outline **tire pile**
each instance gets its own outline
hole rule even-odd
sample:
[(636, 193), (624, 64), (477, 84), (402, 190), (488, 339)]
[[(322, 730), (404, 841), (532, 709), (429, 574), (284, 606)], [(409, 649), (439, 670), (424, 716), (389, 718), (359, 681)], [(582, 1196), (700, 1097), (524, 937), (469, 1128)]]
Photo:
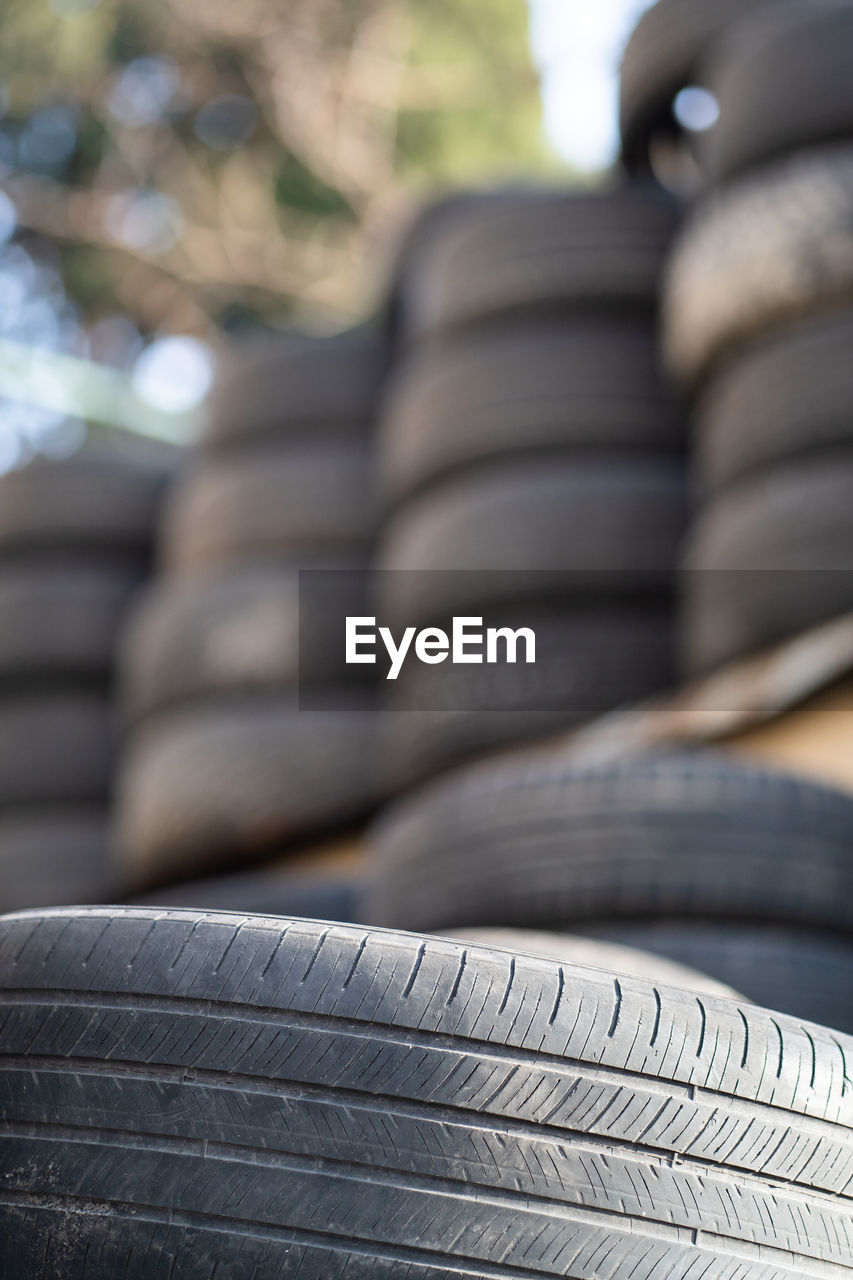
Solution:
[(665, 296), (665, 347), (669, 367), (690, 389), (694, 400), (698, 504), (684, 555), (684, 659), (689, 673), (705, 672), (734, 657), (752, 653), (853, 608), (853, 211), (853, 7), (838, 0), (796, 2), (761, 10), (711, 59), (704, 79), (719, 103), (719, 121), (698, 146), (698, 159), (708, 184), (683, 228), (670, 265)]
[(485, 626), (535, 628), (537, 665), (472, 666), (407, 664), (392, 689), (394, 758), (399, 783), (436, 771), (467, 755), (580, 721), (669, 685), (674, 679), (673, 582), (684, 513), (683, 412), (659, 375), (655, 311), (663, 260), (676, 226), (677, 204), (659, 188), (638, 183), (595, 194), (513, 190), (454, 203), (427, 216), (417, 250), (398, 287), (403, 350), (384, 400), (379, 452), (381, 486), (388, 513), (377, 558), (383, 576), (382, 603), (393, 623), (449, 629), (453, 616), (481, 617)]
[[(385, 345), (373, 332), (359, 331), (334, 339), (295, 336), (273, 340), (239, 360), (220, 388), (200, 455), (171, 499), (161, 540), (162, 574), (130, 622), (122, 659), (124, 703), (131, 734), (120, 783), (117, 820), (119, 849), (125, 874), (138, 888), (272, 856), (290, 841), (359, 822), (376, 802), (378, 785), (375, 690), (353, 679), (338, 653), (341, 637), (325, 635), (322, 617), (311, 628), (317, 639), (311, 672), (302, 672), (302, 691), (313, 681), (335, 687), (337, 711), (310, 712), (300, 708), (299, 571), (337, 569), (357, 597), (376, 525), (371, 444), (376, 398), (385, 363)], [(356, 597), (349, 611), (362, 614), (364, 605)]]
[(167, 470), (163, 465), (117, 450), (89, 448), (68, 461), (37, 461), (0, 478), (0, 911), (47, 904), (109, 900), (120, 895), (123, 885), (114, 862), (109, 835), (109, 803), (116, 747), (112, 681), (117, 634), (133, 593), (148, 572), (157, 514)]

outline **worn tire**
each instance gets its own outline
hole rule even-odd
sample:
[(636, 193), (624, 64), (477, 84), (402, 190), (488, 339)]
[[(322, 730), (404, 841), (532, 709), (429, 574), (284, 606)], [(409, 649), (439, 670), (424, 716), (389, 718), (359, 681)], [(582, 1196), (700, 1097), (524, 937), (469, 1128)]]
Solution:
[(853, 447), (853, 365), (848, 357), (853, 343), (853, 308), (846, 308), (796, 324), (751, 347), (729, 362), (712, 382), (700, 404), (695, 427), (695, 475), (703, 493), (714, 492), (743, 477), (756, 475), (770, 467), (829, 450)]
[(111, 847), (108, 816), (104, 807), (78, 805), (40, 810), (7, 811), (0, 819), (0, 913), (30, 908), (115, 901), (123, 890), (116, 871)]
[(692, 528), (685, 551), (682, 596), (682, 646), (685, 668), (693, 674), (712, 670), (730, 659), (760, 650), (853, 609), (853, 509), (850, 498), (853, 482), (853, 454), (851, 450), (801, 459), (777, 468), (767, 477), (760, 475), (743, 481), (716, 496)]
[(115, 746), (111, 704), (103, 693), (48, 691), (11, 695), (0, 701), (0, 805), (16, 806), (104, 802), (108, 796)]
[(378, 799), (376, 713), (359, 701), (347, 710), (345, 694), (341, 694), (339, 711), (301, 711), (293, 698), (265, 696), (199, 704), (154, 716), (133, 736), (119, 780), (118, 833), (119, 856), (129, 881), (142, 887), (258, 860), (297, 838), (354, 823), (371, 811)]
[(740, 23), (722, 46), (707, 73), (708, 86), (721, 108), (718, 122), (701, 138), (697, 149), (703, 173), (713, 184), (790, 152), (849, 137), (853, 128), (853, 8), (848, 0), (790, 0), (782, 5), (763, 6), (747, 23)]
[(283, 559), (338, 550), (346, 556), (368, 545), (376, 525), (371, 449), (366, 438), (356, 437), (312, 443), (294, 442), (287, 446), (203, 462), (175, 492), (167, 512), (162, 547), (166, 570), (179, 573), (213, 569), (255, 558)]
[(151, 543), (168, 473), (163, 466), (131, 461), (118, 454), (93, 450), (62, 461), (37, 460), (19, 470), (12, 471), (0, 477), (0, 556), (45, 551), (64, 554), (91, 550), (104, 556), (117, 553), (146, 554)]
[(408, 785), (466, 757), (524, 742), (547, 732), (564, 730), (595, 718), (616, 707), (648, 697), (675, 683), (675, 628), (671, 609), (645, 607), (599, 610), (544, 609), (535, 605), (500, 617), (500, 625), (532, 627), (536, 636), (536, 664), (458, 666), (447, 663), (432, 667), (409, 660), (395, 682), (382, 685), (393, 714), (387, 718), (385, 744), (389, 775), (397, 786)]
[(414, 337), (422, 337), (502, 318), (555, 314), (576, 314), (579, 307), (623, 311), (632, 304), (650, 313), (655, 306), (663, 263), (677, 223), (677, 203), (659, 187), (644, 184), (595, 193), (550, 189), (513, 198), (474, 203), (456, 212), (452, 222), (421, 256), (409, 279), (407, 308)]
[(209, 452), (266, 442), (279, 442), (302, 433), (314, 438), (325, 431), (367, 433), (372, 428), (380, 388), (388, 359), (386, 345), (379, 333), (365, 328), (331, 337), (320, 337), (294, 333), (257, 341), (234, 353), (211, 396), (210, 423), (202, 446)]
[(671, 257), (664, 288), (664, 351), (670, 369), (682, 380), (696, 382), (738, 344), (769, 333), (775, 327), (853, 300), (853, 144), (826, 147), (776, 163), (703, 198), (687, 221)]
[(672, 113), (673, 102), (682, 89), (703, 81), (701, 67), (716, 43), (729, 27), (741, 22), (745, 15), (767, 4), (767, 0), (659, 0), (642, 14), (626, 46), (620, 68), (619, 111), (623, 162), (631, 172), (645, 172), (650, 166), (650, 150), (657, 135), (670, 136), (679, 130)]
[(595, 460), (570, 456), (501, 464), (450, 480), (405, 505), (387, 527), (378, 554), (378, 567), (389, 572), (379, 588), (390, 619), (410, 625), (440, 619), (522, 599), (543, 603), (550, 597), (589, 599), (664, 596), (671, 591), (677, 552), (687, 512), (683, 467), (675, 460), (659, 457)]
[(853, 1106), (847, 1085), (848, 1038), (739, 1003), (550, 960), (435, 939), (281, 918), (97, 908), (7, 917), (0, 929), (3, 1168), (0, 1186), (0, 1264), (7, 1275), (26, 1275), (35, 1257), (51, 1280), (167, 1280), (211, 1280), (218, 1268), (232, 1279), (458, 1280), (553, 1276), (629, 1280), (644, 1274), (680, 1280), (798, 1280), (849, 1276)]
[(643, 949), (671, 962), (696, 967), (742, 992), (747, 998), (766, 1008), (777, 1009), (791, 1016), (817, 1022), (850, 1034), (853, 1030), (850, 992), (853, 987), (853, 942), (849, 937), (805, 929), (788, 929), (765, 925), (719, 922), (707, 923), (692, 921), (625, 924), (595, 928), (595, 940)]
[(451, 473), (497, 458), (521, 458), (567, 448), (624, 452), (649, 449), (677, 453), (684, 448), (684, 410), (663, 383), (658, 364), (657, 341), (653, 326), (644, 321), (591, 321), (549, 325), (463, 339), (423, 349), (400, 367), (386, 393), (379, 450), (383, 495), (393, 503)]
[(659, 955), (622, 944), (579, 935), (559, 934), (519, 929), (471, 928), (451, 931), (444, 935), (483, 946), (498, 947), (518, 953), (544, 956), (578, 965), (595, 968), (691, 991), (696, 994), (704, 993), (728, 999), (742, 999), (739, 993), (703, 973)]
[(186, 580), (163, 579), (142, 597), (125, 631), (120, 657), (123, 712), (128, 719), (136, 720), (171, 705), (219, 694), (235, 695), (265, 691), (272, 694), (343, 681), (353, 685), (368, 669), (344, 665), (343, 617), (365, 614), (367, 568), (346, 570), (332, 574), (329, 586), (312, 608), (313, 593), (300, 593), (300, 570), (271, 564)]
[(106, 684), (112, 670), (117, 635), (138, 581), (127, 569), (106, 565), (100, 567), (70, 562), (64, 566), (33, 563), (5, 566), (0, 560), (0, 682), (14, 684), (39, 678), (74, 677), (88, 678)]
[(373, 922), (426, 930), (477, 925), (565, 929), (586, 921), (657, 917), (755, 920), (847, 929), (853, 924), (853, 864), (848, 856), (853, 832), (853, 796), (779, 773), (757, 769), (712, 753), (644, 755), (597, 768), (574, 768), (554, 754), (522, 753), (439, 780), (389, 809), (374, 828), (375, 876), (366, 907)]

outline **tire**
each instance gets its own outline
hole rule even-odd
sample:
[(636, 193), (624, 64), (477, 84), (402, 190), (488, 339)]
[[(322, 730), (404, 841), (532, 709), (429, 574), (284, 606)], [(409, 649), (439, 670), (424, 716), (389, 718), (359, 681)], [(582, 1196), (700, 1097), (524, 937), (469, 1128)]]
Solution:
[(269, 565), (182, 581), (162, 579), (141, 599), (127, 627), (121, 649), (122, 699), (125, 718), (134, 721), (175, 704), (221, 694), (237, 695), (254, 692), (291, 693), (300, 687), (373, 682), (365, 666), (345, 666), (343, 618), (366, 613), (367, 568), (330, 573), (327, 587), (316, 600), (313, 592), (300, 592), (300, 570)]
[(118, 801), (118, 851), (128, 882), (141, 888), (264, 859), (289, 841), (353, 824), (370, 812), (378, 799), (376, 752), (377, 716), (366, 705), (356, 702), (350, 710), (311, 712), (299, 710), (294, 699), (267, 697), (201, 704), (152, 717), (133, 738), (123, 764)]
[(215, 569), (250, 559), (298, 557), (340, 550), (345, 556), (367, 547), (376, 523), (371, 456), (367, 441), (357, 438), (305, 445), (301, 444), (201, 464), (175, 493), (167, 513), (162, 545), (166, 570), (178, 573)]
[(704, 198), (686, 224), (670, 260), (664, 288), (664, 352), (671, 371), (684, 382), (699, 382), (737, 344), (767, 335), (780, 326), (853, 301), (853, 145), (827, 147), (780, 162)]
[(579, 725), (624, 704), (647, 697), (675, 684), (675, 633), (673, 616), (669, 609), (547, 610), (533, 606), (500, 618), (501, 625), (533, 628), (536, 638), (536, 664), (465, 666), (406, 663), (396, 681), (382, 686), (394, 714), (387, 718), (386, 742), (389, 774), (398, 786), (408, 785), (467, 757), (527, 741), (548, 732), (554, 733)]
[(746, 23), (738, 24), (730, 39), (724, 42), (707, 74), (708, 84), (720, 107), (719, 120), (699, 142), (700, 165), (709, 181), (716, 183), (785, 154), (849, 137), (853, 130), (853, 11), (848, 0), (798, 0), (781, 6), (764, 6)]
[(239, 873), (211, 879), (193, 881), (140, 895), (138, 900), (141, 905), (183, 907), (206, 911), (222, 910), (308, 918), (350, 923), (359, 922), (362, 884), (356, 877), (307, 875), (260, 869), (255, 872)]
[(682, 598), (683, 663), (690, 674), (710, 671), (733, 658), (754, 653), (853, 609), (853, 509), (849, 500), (853, 481), (853, 454), (853, 450), (801, 460), (740, 483), (715, 498), (692, 528), (685, 553)]
[(146, 553), (153, 535), (167, 475), (163, 466), (146, 465), (109, 452), (92, 450), (62, 461), (39, 460), (0, 477), (0, 558), (17, 553), (94, 551), (101, 555)]
[(682, 452), (684, 447), (684, 412), (664, 385), (658, 365), (656, 334), (649, 322), (576, 322), (466, 338), (447, 345), (428, 347), (402, 365), (386, 394), (379, 453), (383, 494), (392, 504), (452, 473), (498, 458), (524, 458), (559, 449)]
[(578, 965), (600, 969), (693, 992), (738, 1000), (743, 998), (736, 991), (698, 971), (666, 958), (634, 947), (588, 937), (523, 930), (473, 928), (454, 931), (445, 935), (482, 946), (497, 947), (518, 953), (544, 956)]
[(691, 921), (632, 924), (596, 929), (595, 940), (644, 949), (672, 962), (698, 967), (724, 983), (734, 985), (757, 1004), (809, 1021), (818, 1021), (848, 1034), (853, 1030), (853, 1016), (849, 996), (853, 982), (853, 944), (849, 938), (815, 931), (719, 922), (708, 924)]
[(772, 466), (801, 459), (808, 465), (808, 455), (841, 448), (853, 449), (853, 368), (848, 358), (853, 342), (853, 307), (806, 320), (745, 351), (727, 365), (708, 388), (701, 403), (695, 428), (696, 449), (695, 472), (703, 493), (713, 493), (739, 479), (754, 476)]
[(0, 805), (9, 806), (104, 802), (108, 797), (115, 747), (111, 705), (103, 694), (58, 691), (10, 696), (0, 701)]
[(71, 563), (64, 568), (37, 565), (7, 566), (0, 563), (0, 681), (19, 685), (21, 681), (50, 677), (83, 677), (106, 683), (112, 669), (117, 633), (138, 581), (128, 570), (109, 566), (97, 567)]
[(187, 912), (94, 910), (11, 916), (2, 925), (0, 969), (14, 989), (0, 991), (7, 1012), (0, 1037), (5, 1157), (0, 1194), (0, 1263), (7, 1275), (25, 1275), (34, 1257), (53, 1280), (123, 1276), (128, 1280), (210, 1280), (217, 1267), (232, 1280), (337, 1277), (426, 1280), (559, 1276), (693, 1280), (799, 1280), (850, 1274), (851, 1105), (844, 1072), (849, 1039), (759, 1009), (546, 959), (350, 926)]
[(673, 103), (681, 89), (703, 82), (701, 67), (710, 51), (728, 28), (741, 22), (744, 16), (765, 6), (769, 0), (658, 0), (640, 18), (626, 46), (620, 69), (619, 110), (623, 162), (630, 172), (646, 172), (650, 165), (650, 151), (657, 135), (669, 136), (679, 131), (672, 112)]
[(664, 597), (671, 591), (677, 551), (685, 521), (686, 499), (683, 467), (667, 457), (593, 460), (570, 457), (500, 464), (448, 481), (405, 506), (387, 526), (378, 554), (379, 569), (391, 571), (379, 587), (390, 620), (409, 624), (441, 620), (494, 605), (533, 600), (538, 604), (553, 598), (587, 600)]
[(0, 818), (0, 913), (38, 907), (112, 901), (120, 896), (122, 888), (114, 867), (106, 810), (93, 806), (76, 806), (45, 811), (9, 811)]
[(555, 314), (576, 314), (579, 307), (624, 313), (631, 304), (650, 313), (655, 306), (663, 262), (677, 223), (677, 204), (662, 189), (650, 184), (598, 193), (552, 190), (476, 204), (458, 212), (444, 234), (436, 237), (430, 252), (424, 253), (409, 279), (406, 308), (413, 336), (420, 338), (502, 318)]
[(209, 427), (202, 445), (208, 453), (262, 442), (279, 443), (304, 433), (312, 439), (323, 432), (365, 434), (372, 428), (377, 401), (389, 354), (380, 334), (364, 328), (332, 337), (318, 337), (295, 333), (259, 340), (238, 351), (212, 394)]
[(853, 836), (853, 796), (779, 773), (757, 769), (712, 753), (642, 755), (609, 766), (581, 769), (562, 763), (557, 752), (521, 754), (433, 783), (390, 808), (374, 831), (375, 875), (366, 904), (367, 918), (374, 923), (428, 930), (477, 926), (526, 927), (556, 931), (581, 928), (583, 922), (645, 918), (750, 920), (849, 930), (853, 920), (850, 847)]

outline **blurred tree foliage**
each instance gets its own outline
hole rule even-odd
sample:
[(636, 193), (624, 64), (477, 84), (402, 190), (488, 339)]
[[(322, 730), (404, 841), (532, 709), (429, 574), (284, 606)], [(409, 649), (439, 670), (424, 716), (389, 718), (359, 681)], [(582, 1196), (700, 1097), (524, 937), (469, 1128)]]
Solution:
[(416, 197), (432, 189), (517, 173), (547, 173), (557, 165), (542, 139), (537, 80), (528, 53), (526, 0), (51, 0), (5, 0), (0, 66), (0, 178), (17, 214), (17, 240), (61, 277), (67, 300), (87, 329), (103, 316), (124, 312), (140, 334), (175, 328), (204, 337), (256, 323), (281, 324), (294, 315), (333, 325), (361, 312), (370, 299), (370, 278), (377, 289), (382, 249)]

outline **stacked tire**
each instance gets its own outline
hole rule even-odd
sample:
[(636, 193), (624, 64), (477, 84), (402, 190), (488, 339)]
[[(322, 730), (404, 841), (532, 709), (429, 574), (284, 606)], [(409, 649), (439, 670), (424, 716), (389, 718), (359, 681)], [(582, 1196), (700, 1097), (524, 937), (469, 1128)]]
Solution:
[(853, 6), (840, 0), (796, 0), (784, 6), (763, 10), (732, 32), (709, 65), (705, 78), (719, 102), (720, 117), (698, 151), (709, 187), (686, 222), (670, 263), (665, 302), (665, 349), (670, 368), (690, 389), (695, 409), (697, 507), (684, 556), (684, 657), (688, 673), (706, 672), (733, 658), (752, 653), (853, 609), (853, 378), (849, 356), (853, 324)]
[(552, 749), (538, 749), (479, 764), (434, 781), (388, 808), (373, 831), (374, 871), (365, 917), (373, 924), (470, 936), (472, 929), (526, 929), (567, 932), (640, 949), (703, 972), (765, 1006), (848, 1031), (853, 1030), (849, 993), (853, 982), (853, 796), (713, 753), (639, 755), (597, 768), (574, 765)]
[(641, 184), (593, 194), (546, 190), (511, 190), (453, 202), (418, 240), (396, 294), (404, 348), (384, 399), (379, 464), (386, 518), (378, 556), (384, 610), (392, 625), (449, 629), (454, 616), (480, 616), (485, 627), (530, 628), (536, 635), (536, 666), (501, 661), (493, 666), (407, 664), (393, 685), (392, 753), (401, 782), (428, 774), (468, 755), (572, 724), (668, 685), (673, 673), (672, 584), (684, 512), (682, 413), (659, 374), (656, 344), (656, 300), (662, 264), (677, 222), (676, 204), (658, 188)]
[(65, 903), (110, 900), (122, 888), (109, 845), (109, 803), (116, 748), (113, 696), (114, 654), (119, 628), (132, 596), (148, 572), (156, 520), (168, 467), (134, 451), (89, 448), (64, 461), (39, 460), (0, 478), (0, 910)]
[[(195, 463), (173, 496), (162, 533), (162, 573), (128, 627), (123, 654), (124, 709), (131, 731), (118, 802), (119, 847), (127, 875), (140, 888), (265, 859), (298, 839), (315, 838), (359, 820), (374, 804), (378, 782), (375, 698), (372, 687), (352, 678), (344, 664), (343, 616), (365, 611), (361, 598), (375, 525), (372, 444), (376, 400), (385, 365), (385, 344), (366, 328), (331, 339), (294, 334), (267, 342), (235, 359), (215, 395), (210, 426)], [(299, 609), (307, 569), (331, 578), (333, 590)], [(329, 694), (323, 710), (306, 709), (311, 691)]]

